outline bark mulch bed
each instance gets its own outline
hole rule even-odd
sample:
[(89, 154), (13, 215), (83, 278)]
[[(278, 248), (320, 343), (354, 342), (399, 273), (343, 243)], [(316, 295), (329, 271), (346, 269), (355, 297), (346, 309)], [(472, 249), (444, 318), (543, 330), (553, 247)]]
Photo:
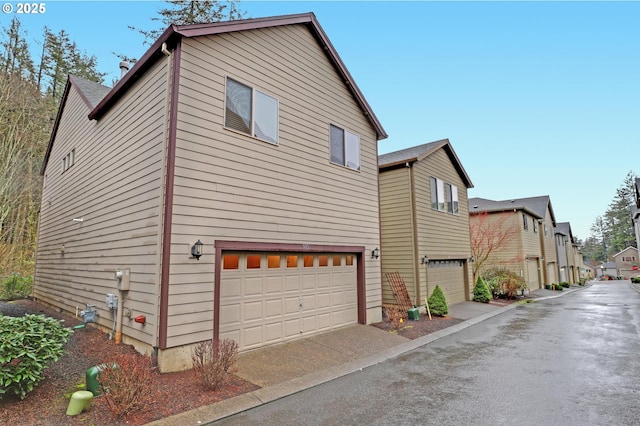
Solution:
[[(111, 413), (104, 398), (99, 396), (93, 400), (90, 410), (75, 416), (66, 416), (66, 411), (69, 401), (69, 395), (79, 389), (78, 385), (84, 385), (86, 369), (111, 361), (118, 354), (138, 354), (132, 346), (122, 344), (116, 345), (107, 334), (94, 327), (86, 327), (75, 331), (65, 347), (65, 353), (61, 359), (45, 370), (45, 379), (21, 401), (9, 394), (0, 400), (0, 424), (8, 426), (47, 426), (70, 425), (117, 426), (121, 425), (136, 426), (220, 401), (231, 397), (258, 389), (258, 386), (234, 376), (218, 391), (203, 391), (192, 370), (174, 373), (154, 373), (149, 399), (143, 410), (128, 415), (119, 419)], [(74, 317), (63, 314), (30, 300), (22, 300), (11, 303), (0, 302), (0, 313), (13, 316), (19, 316), (29, 313), (42, 314), (66, 321), (65, 325), (71, 327), (83, 323)]]

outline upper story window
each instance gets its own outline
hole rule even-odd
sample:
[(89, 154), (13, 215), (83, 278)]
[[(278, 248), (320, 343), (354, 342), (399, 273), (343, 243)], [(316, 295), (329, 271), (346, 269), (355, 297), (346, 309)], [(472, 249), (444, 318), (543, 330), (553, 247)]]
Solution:
[(258, 90), (231, 79), (227, 77), (226, 84), (225, 127), (229, 128), (259, 139), (265, 141), (276, 144), (278, 143), (278, 100)]
[(360, 170), (360, 140), (358, 135), (333, 125), (330, 125), (330, 161), (335, 164), (345, 166), (354, 170)]
[(70, 151), (70, 152), (66, 154), (62, 161), (62, 173), (63, 173), (67, 170), (74, 164), (75, 158), (75, 148)]
[(430, 176), (431, 204), (432, 210), (445, 211), (444, 181)]
[(534, 233), (538, 233), (538, 223), (536, 219), (534, 218), (532, 222), (533, 224), (533, 231)]
[(523, 228), (524, 230), (528, 230), (529, 226), (528, 225), (528, 219), (526, 214), (524, 213), (522, 214), (523, 222)]
[(548, 234), (548, 230), (546, 222), (543, 226), (544, 236), (546, 237)]
[(448, 213), (455, 214), (453, 215), (458, 215), (459, 213), (458, 190), (456, 185), (446, 184), (447, 192), (448, 209)]

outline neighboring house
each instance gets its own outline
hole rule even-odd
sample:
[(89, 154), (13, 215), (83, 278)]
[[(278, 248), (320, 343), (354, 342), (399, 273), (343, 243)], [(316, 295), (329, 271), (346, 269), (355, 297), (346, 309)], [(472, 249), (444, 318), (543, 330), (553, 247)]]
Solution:
[(574, 242), (574, 238), (572, 232), (571, 227), (569, 222), (557, 223), (555, 228), (556, 242), (556, 247), (558, 263), (559, 282), (577, 283), (579, 280), (576, 265), (576, 260), (577, 246)]
[[(480, 238), (478, 251), (490, 251), (487, 261), (483, 263), (480, 274), (489, 269), (496, 268), (502, 268), (507, 269), (523, 277), (530, 291), (542, 288), (544, 281), (544, 275), (543, 271), (544, 259), (541, 243), (542, 239), (540, 225), (544, 218), (518, 200), (496, 201), (475, 197), (469, 199), (469, 209), (472, 234), (476, 233), (475, 229), (489, 229), (480, 233), (488, 236)], [(503, 241), (497, 245), (496, 241)]]
[(618, 272), (616, 266), (616, 262), (606, 262), (597, 266), (597, 276), (600, 277), (606, 276), (610, 277), (615, 278), (618, 276)]
[[(416, 306), (425, 305), (424, 299), (430, 295), (437, 284), (442, 289), (449, 305), (469, 300), (471, 284), (469, 265), (470, 246), (467, 192), (473, 185), (449, 141), (445, 139), (381, 155), (378, 160), (380, 173), (381, 249), (381, 260), (383, 272), (399, 272), (407, 286), (409, 296)], [(383, 303), (395, 304), (393, 293), (387, 280), (383, 279)]]
[(640, 261), (637, 248), (633, 247), (627, 247), (627, 248), (614, 255), (613, 257), (615, 264), (616, 272), (616, 276), (625, 279), (629, 279), (632, 277), (640, 276), (639, 265), (640, 267)]
[[(95, 304), (100, 326), (115, 329), (115, 338), (157, 358), (160, 372), (190, 368), (193, 344), (214, 338), (233, 338), (242, 351), (310, 335), (350, 324), (381, 321), (381, 266), (376, 254), (380, 248), (377, 143), (387, 135), (313, 14), (308, 14), (169, 27), (112, 90), (72, 76), (67, 83), (41, 171), (45, 178), (36, 261), (34, 298), (72, 313)], [(117, 270), (124, 272), (124, 280), (113, 279)]]

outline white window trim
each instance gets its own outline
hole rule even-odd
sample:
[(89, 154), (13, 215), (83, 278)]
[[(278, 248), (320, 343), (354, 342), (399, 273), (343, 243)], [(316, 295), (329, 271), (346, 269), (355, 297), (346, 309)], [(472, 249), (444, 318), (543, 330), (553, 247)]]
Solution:
[(459, 208), (458, 189), (456, 185), (451, 184), (447, 183), (448, 193), (447, 204), (448, 202), (447, 213), (455, 215), (459, 215)]
[(444, 181), (438, 178), (431, 176), (430, 179), (430, 186), (435, 182), (436, 186), (435, 190), (436, 192), (436, 208), (434, 208), (433, 197), (433, 189), (432, 187), (430, 193), (431, 199), (431, 204), (432, 210), (444, 212), (447, 210), (446, 207), (445, 197), (444, 190)]

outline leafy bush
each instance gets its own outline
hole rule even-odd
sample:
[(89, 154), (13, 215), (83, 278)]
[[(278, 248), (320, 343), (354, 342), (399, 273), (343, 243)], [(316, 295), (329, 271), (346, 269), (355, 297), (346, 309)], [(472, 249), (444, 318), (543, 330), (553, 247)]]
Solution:
[(216, 390), (222, 386), (230, 373), (234, 371), (237, 365), (235, 365), (238, 352), (238, 343), (231, 339), (224, 339), (219, 341), (215, 340), (204, 341), (197, 344), (192, 352), (193, 370), (205, 390)]
[(44, 377), (43, 371), (50, 364), (58, 360), (64, 353), (64, 347), (73, 332), (70, 328), (64, 327), (60, 321), (41, 315), (27, 314), (21, 317), (0, 316), (0, 400), (6, 393), (12, 393), (23, 399)]
[(446, 316), (448, 313), (448, 308), (445, 296), (440, 287), (436, 285), (431, 296), (428, 299), (428, 304), (431, 314), (435, 316)]
[(493, 268), (486, 271), (483, 276), (490, 288), (494, 297), (499, 297), (514, 298), (516, 295), (518, 290), (525, 290), (527, 287), (525, 280), (517, 274), (507, 269)]
[(0, 287), (0, 300), (14, 300), (26, 298), (31, 295), (33, 282), (33, 278), (30, 276), (23, 276), (14, 272), (8, 276), (2, 283)]
[(636, 276), (638, 277), (632, 277), (631, 282), (632, 280), (632, 283), (640, 284), (640, 276)]
[(490, 302), (492, 298), (492, 294), (484, 280), (481, 276), (479, 276), (474, 287), (473, 292), (473, 301), (484, 303)]
[(560, 282), (559, 285), (560, 286), (564, 288), (570, 288), (571, 284), (567, 282)]
[(151, 387), (153, 370), (150, 358), (137, 354), (119, 354), (115, 359), (104, 364), (99, 374), (100, 387), (109, 408), (118, 418), (124, 417), (128, 414), (136, 411), (145, 406), (149, 393), (149, 387)]

